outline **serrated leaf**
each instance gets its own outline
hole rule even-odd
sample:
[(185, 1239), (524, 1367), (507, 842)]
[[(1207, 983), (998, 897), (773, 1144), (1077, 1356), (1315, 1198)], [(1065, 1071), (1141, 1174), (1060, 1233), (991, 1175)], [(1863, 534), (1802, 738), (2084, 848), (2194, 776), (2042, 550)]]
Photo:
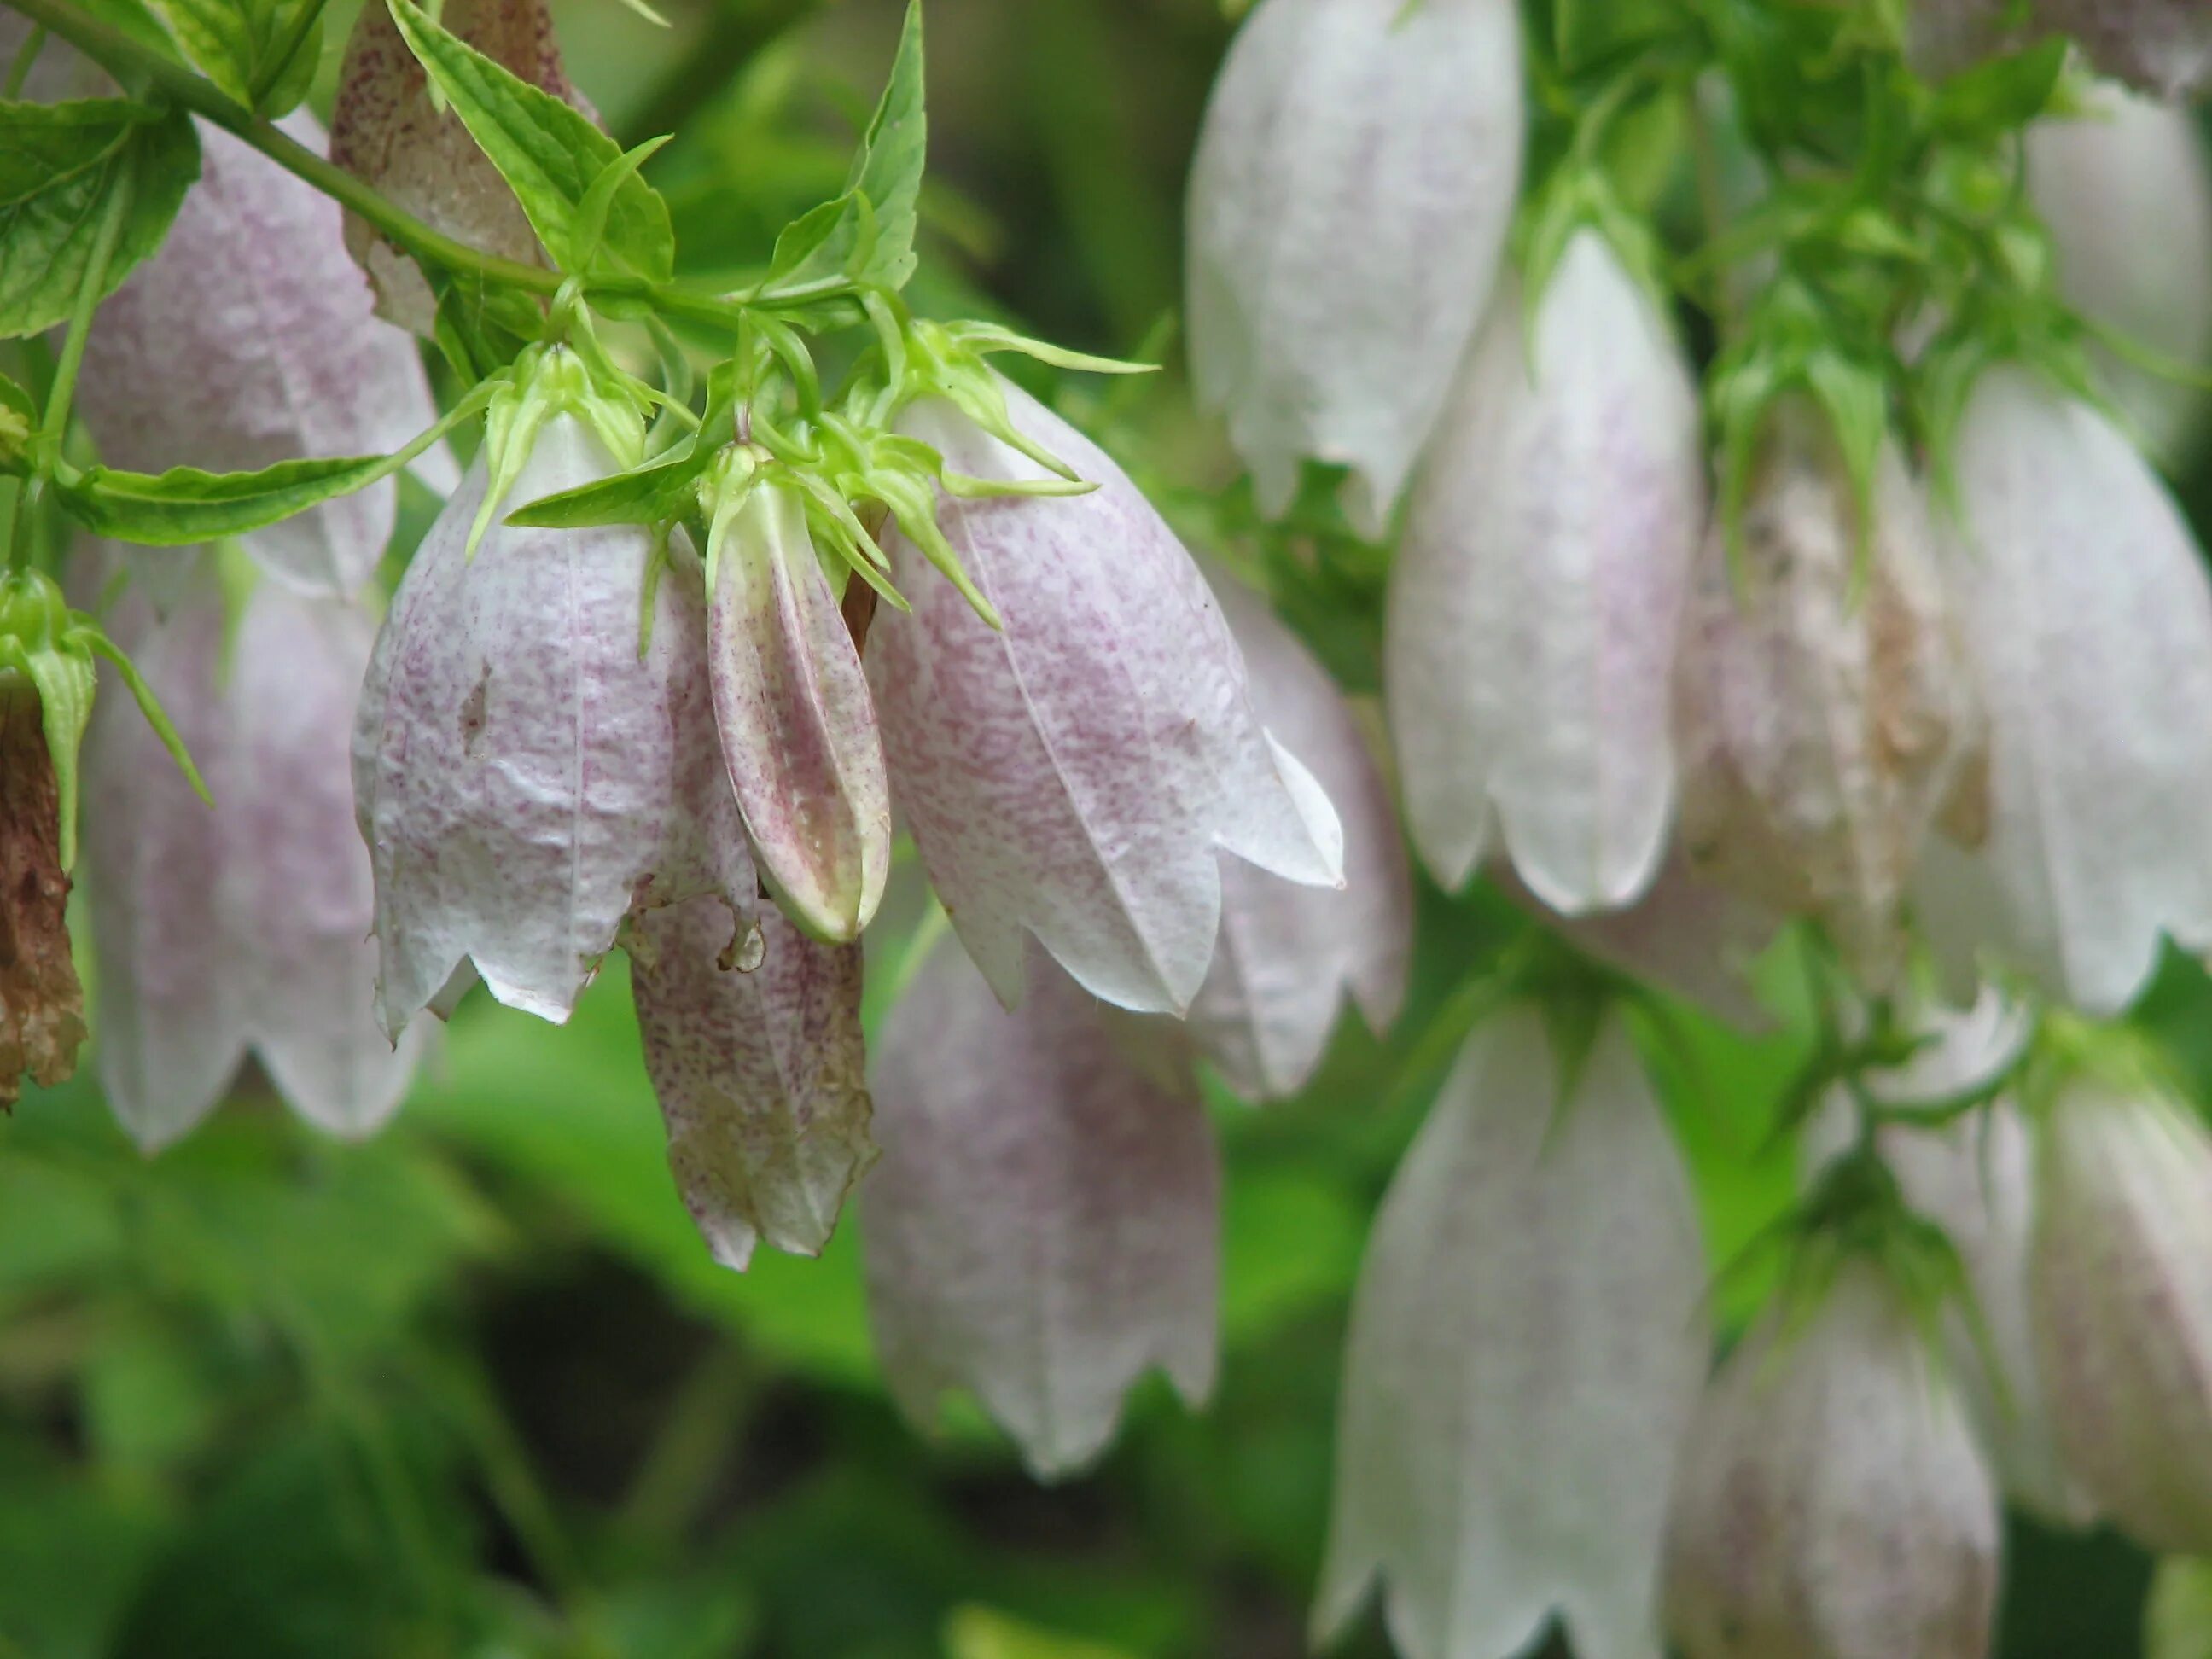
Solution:
[(113, 291), (136, 266), (155, 251), (199, 169), (198, 143), (189, 116), (180, 110), (164, 113), (128, 100), (102, 100), (48, 105), (0, 101), (0, 337), (41, 332), (70, 316), (94, 255), (112, 191), (129, 189), (128, 211), (106, 264), (101, 296)]
[(654, 524), (673, 518), (684, 507), (691, 484), (704, 469), (706, 459), (687, 455), (528, 502), (506, 516), (506, 524), (524, 527), (578, 528), (623, 524)]
[(927, 133), (922, 18), (919, 0), (911, 0), (890, 74), (848, 180), (848, 190), (859, 191), (875, 210), (877, 243), (869, 270), (855, 277), (896, 289), (903, 286), (916, 265), (913, 246), (916, 228), (919, 196), (925, 166)]
[(252, 33), (245, 8), (231, 0), (149, 0), (190, 62), (225, 93), (239, 103), (251, 105), (256, 53)]
[[(587, 118), (552, 95), (525, 82), (446, 31), (408, 0), (388, 0), (391, 14), (408, 46), (511, 188), (547, 250), (564, 270), (575, 270), (580, 254), (584, 204), (592, 185), (624, 153)], [(659, 282), (672, 275), (674, 243), (666, 204), (634, 170), (620, 177), (605, 213), (605, 248), (642, 276)]]

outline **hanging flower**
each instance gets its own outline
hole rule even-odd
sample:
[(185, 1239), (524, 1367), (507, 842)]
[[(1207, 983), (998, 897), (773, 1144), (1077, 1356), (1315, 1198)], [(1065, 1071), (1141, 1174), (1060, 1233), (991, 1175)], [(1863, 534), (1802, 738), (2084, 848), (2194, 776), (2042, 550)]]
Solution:
[[(1214, 953), (1221, 907), (1220, 851), (1307, 885), (1342, 884), (1342, 831), (1321, 787), (1261, 725), (1238, 650), (1200, 574), (1158, 514), (1105, 453), (1010, 386), (1004, 392), (1016, 428), (1098, 488), (1091, 495), (942, 501), (944, 539), (1004, 626), (994, 629), (951, 582), (939, 577), (906, 527), (887, 538), (893, 578), (914, 610), (877, 616), (866, 656), (895, 799), (961, 940), (1005, 1003), (1020, 996), (1026, 930), (1093, 994), (1131, 1010), (1182, 1013), (1199, 991)], [(942, 402), (912, 410), (908, 429), (942, 453), (950, 470), (984, 479), (1044, 477), (1044, 468)]]
[(917, 1421), (931, 1422), (945, 1389), (970, 1389), (1042, 1479), (1070, 1474), (1093, 1462), (1111, 1437), (1126, 1389), (1147, 1369), (1158, 1364), (1194, 1405), (1210, 1393), (1215, 1365), (1219, 1178), (1209, 1132), (1195, 1091), (1169, 1082), (1121, 1044), (1113, 1013), (1035, 951), (1025, 998), (1010, 1014), (957, 948), (938, 949), (900, 1000), (882, 1036), (874, 1078), (882, 1159), (862, 1188), (871, 1318), (882, 1364), (896, 1397)]
[(1628, 904), (1652, 881), (1665, 846), (1675, 792), (1668, 691), (1690, 567), (1706, 522), (1698, 403), (1668, 322), (1596, 229), (1575, 232), (1529, 319), (1511, 283), (1492, 307), (1425, 463), (1392, 574), (1385, 654), (1389, 708), (1412, 833), (1433, 874), (1449, 889), (1465, 884), (1497, 829), (1522, 880), (1552, 908), (1572, 915)]
[(1678, 1448), (1706, 1371), (1705, 1267), (1686, 1180), (1624, 1026), (1607, 1016), (1579, 1066), (1560, 1061), (1537, 1009), (1518, 1006), (1496, 1016), (1471, 1042), (1383, 1200), (1355, 1296), (1340, 1427), (1332, 1534), (1314, 1623), (1322, 1641), (1345, 1626), (1379, 1579), (1393, 1639), (1407, 1659), (1506, 1659), (1530, 1650), (1556, 1612), (1577, 1653), (1612, 1656), (1655, 1652), (1661, 1534)]
[(1668, 1522), (1666, 1600), (1668, 1631), (1688, 1659), (1987, 1659), (1992, 1638), (2002, 1529), (1996, 1499), (1955, 1390), (1915, 1316), (1883, 1268), (1862, 1257), (1844, 1262), (1815, 1310), (1796, 1318), (1788, 1308), (1773, 1311), (1728, 1358), (1707, 1393), (1685, 1449)]
[(1233, 43), (1208, 106), (1193, 167), (1188, 207), (1188, 296), (1194, 377), (1201, 403), (1226, 412), (1232, 441), (1253, 470), (1262, 510), (1277, 514), (1289, 503), (1305, 458), (1352, 468), (1346, 509), (1364, 534), (1377, 536), (1444, 400), (1493, 278), (1517, 196), (1524, 125), (1517, 16), (1508, 0), (1263, 0)]

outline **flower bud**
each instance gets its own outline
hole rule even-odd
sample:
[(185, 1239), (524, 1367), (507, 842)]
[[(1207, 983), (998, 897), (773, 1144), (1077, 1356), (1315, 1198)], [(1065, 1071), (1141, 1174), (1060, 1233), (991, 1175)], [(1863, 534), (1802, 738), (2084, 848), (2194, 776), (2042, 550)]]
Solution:
[[(340, 246), (339, 209), (328, 197), (220, 128), (198, 123), (203, 168), (159, 252), (103, 304), (88, 343), (76, 401), (108, 465), (149, 472), (184, 465), (216, 471), (255, 470), (289, 459), (378, 454), (399, 449), (435, 419), (427, 382), (412, 343), (372, 317), (368, 293)], [(270, 573), (301, 591), (342, 598), (356, 594), (381, 560), (395, 520), (396, 484), (388, 479), (246, 535), (245, 546)], [(278, 125), (308, 148), (320, 149), (321, 134), (309, 116), (297, 112)]]
[[(1094, 995), (1137, 1012), (1184, 1012), (1204, 981), (1218, 934), (1222, 850), (1301, 884), (1342, 883), (1342, 832), (1327, 798), (1305, 769), (1268, 735), (1254, 708), (1243, 661), (1204, 579), (1161, 517), (1103, 452), (1011, 386), (1005, 395), (1018, 428), (1100, 487), (1088, 495), (941, 501), (943, 530), (975, 587), (1004, 622), (994, 630), (902, 532), (886, 538), (894, 577), (912, 612), (878, 612), (866, 658), (896, 800), (963, 945), (1006, 1003), (1020, 995), (1026, 929)], [(934, 400), (911, 410), (908, 427), (956, 471), (989, 479), (1037, 480), (1046, 470)]]
[(1212, 964), (1188, 1014), (1191, 1036), (1236, 1092), (1249, 1100), (1283, 1098), (1298, 1092), (1320, 1061), (1347, 993), (1377, 1035), (1387, 1032), (1402, 1005), (1411, 947), (1412, 897), (1406, 860), (1386, 785), (1349, 707), (1322, 665), (1258, 597), (1224, 576), (1212, 585), (1250, 672), (1254, 701), (1275, 735), (1307, 763), (1338, 810), (1344, 830), (1346, 884), (1342, 890), (1296, 885), (1237, 860), (1223, 864), (1220, 935)]
[(2172, 710), (2212, 706), (2212, 591), (2189, 530), (2151, 468), (2105, 417), (2019, 367), (1986, 370), (1970, 394), (1953, 449), (1959, 514), (1942, 569), (1988, 712), (1985, 831), (1978, 859), (1932, 860), (1921, 890), (1920, 918), (1938, 949), (1961, 958), (1986, 945), (2057, 995), (2094, 1013), (2118, 1012), (2135, 998), (2156, 966), (2161, 933), (2194, 948), (2212, 940), (2212, 723), (2174, 719)]
[[(470, 960), (497, 1000), (557, 1022), (564, 1020), (631, 909), (715, 892), (740, 919), (751, 916), (757, 888), (712, 721), (705, 652), (705, 601), (695, 562), (680, 544), (650, 585), (653, 538), (640, 526), (554, 531), (510, 526), (493, 517), (471, 557), (468, 541), (489, 485), (483, 453), (423, 540), (395, 598), (364, 683), (353, 744), (356, 813), (375, 868), (380, 1018), (395, 1034)], [(507, 499), (526, 502), (609, 477), (616, 462), (591, 427), (564, 409), (545, 419)]]
[(742, 1272), (761, 1237), (778, 1249), (812, 1256), (827, 1244), (848, 1189), (873, 1158), (860, 1018), (861, 966), (858, 947), (818, 945), (774, 915), (762, 918), (764, 951), (757, 966), (744, 971), (725, 961), (734, 920), (720, 901), (705, 896), (641, 914), (627, 939), (647, 1066), (668, 1126), (671, 1163), (685, 1203), (719, 1263)]
[(1607, 1016), (1578, 1067), (1562, 1062), (1535, 1008), (1516, 1005), (1494, 1017), (1472, 1040), (1383, 1199), (1355, 1294), (1343, 1392), (1331, 1534), (1314, 1622), (1321, 1641), (1347, 1625), (1378, 1578), (1386, 1585), (1388, 1623), (1401, 1652), (1426, 1659), (1507, 1659), (1533, 1650), (1556, 1613), (1576, 1652), (1600, 1659), (1656, 1655), (1661, 1531), (1678, 1449), (1707, 1369), (1706, 1270), (1687, 1182), (1624, 1025)]
[(2030, 1285), (2038, 1354), (2064, 1457), (2071, 1472), (2116, 1523), (2156, 1552), (2212, 1555), (2212, 1138), (2191, 1109), (2147, 1082), (2081, 1073), (2063, 1085), (2045, 1122)]
[(1009, 1014), (958, 950), (945, 945), (928, 959), (887, 1022), (876, 1060), (877, 1132), (884, 1156), (861, 1189), (871, 1317), (882, 1364), (896, 1398), (917, 1421), (930, 1422), (945, 1389), (971, 1389), (1042, 1479), (1074, 1473), (1096, 1460), (1111, 1437), (1126, 1390), (1155, 1364), (1194, 1405), (1210, 1391), (1215, 1367), (1219, 1178), (1209, 1130), (1194, 1091), (1170, 1085), (1124, 1053), (1104, 1007), (1034, 950), (1025, 1000)]
[(1442, 885), (1458, 888), (1475, 868), (1494, 819), (1521, 879), (1551, 908), (1571, 915), (1627, 904), (1651, 882), (1665, 846), (1676, 781), (1667, 697), (1687, 580), (1706, 518), (1698, 400), (1667, 322), (1597, 230), (1574, 233), (1529, 322), (1516, 285), (1503, 289), (1485, 322), (1425, 462), (1392, 574), (1385, 663), (1391, 719), (1413, 838)]
[(1517, 15), (1507, 0), (1263, 0), (1233, 42), (1206, 110), (1193, 167), (1188, 214), (1188, 297), (1194, 376), (1200, 402), (1226, 413), (1232, 441), (1253, 471), (1262, 510), (1278, 514), (1289, 503), (1305, 458), (1353, 469), (1346, 508), (1364, 533), (1376, 537), (1437, 416), (1492, 282), (1517, 193), (1524, 123)]
[(1867, 1259), (1846, 1261), (1815, 1311), (1801, 1319), (1775, 1310), (1729, 1358), (1711, 1385), (1687, 1441), (1667, 1524), (1666, 1601), (1668, 1631), (1688, 1659), (1986, 1659), (1991, 1647), (2002, 1528), (1996, 1498), (1957, 1396), (1919, 1322), (1885, 1271)]
[(26, 1073), (44, 1086), (70, 1076), (85, 1036), (82, 994), (73, 960), (64, 915), (70, 884), (62, 860), (61, 794), (49, 750), (40, 691), (13, 670), (0, 670), (0, 1109), (13, 1108)]
[(890, 860), (890, 811), (882, 745), (860, 654), (810, 534), (803, 501), (795, 492), (757, 477), (744, 482), (742, 500), (727, 517), (716, 511), (708, 559), (715, 580), (710, 599), (709, 672), (721, 747), (756, 866), (771, 893), (808, 933), (831, 943), (855, 941), (879, 904)]
[(1727, 527), (1717, 525), (1702, 555), (1677, 673), (1675, 708), (1684, 767), (1682, 836), (1690, 860), (1769, 909), (1822, 919), (1857, 972), (1879, 983), (1896, 970), (1899, 908), (1925, 836), (1980, 733), (1971, 684), (1931, 557), (1929, 526), (1918, 489), (1893, 447), (1884, 443), (1871, 484), (1863, 542), (1854, 489), (1829, 433), (1805, 405), (1790, 405), (1769, 432), (1743, 507), (1741, 580), (1735, 576)]

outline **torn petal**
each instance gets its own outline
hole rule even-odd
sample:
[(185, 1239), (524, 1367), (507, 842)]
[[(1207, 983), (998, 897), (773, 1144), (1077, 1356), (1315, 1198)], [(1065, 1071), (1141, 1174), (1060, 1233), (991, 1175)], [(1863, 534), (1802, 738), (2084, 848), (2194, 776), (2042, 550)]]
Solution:
[(945, 1389), (967, 1387), (1016, 1441), (1030, 1468), (1043, 1479), (1072, 1474), (1096, 1460), (1113, 1434), (1126, 1390), (1156, 1364), (1194, 1404), (1209, 1393), (1215, 1369), (1219, 1178), (1208, 1127), (1194, 1093), (1165, 1086), (1125, 1055), (1097, 1002), (1036, 951), (1025, 1000), (1010, 1014), (957, 948), (937, 951), (896, 1007), (882, 1037), (876, 1069), (877, 1131), (884, 1158), (862, 1189), (872, 1322), (884, 1370), (904, 1410), (927, 1423)]

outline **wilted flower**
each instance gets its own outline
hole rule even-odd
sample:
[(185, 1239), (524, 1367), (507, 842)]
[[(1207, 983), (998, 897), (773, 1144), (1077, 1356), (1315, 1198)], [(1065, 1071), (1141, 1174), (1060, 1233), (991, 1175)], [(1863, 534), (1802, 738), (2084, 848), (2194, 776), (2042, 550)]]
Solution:
[(1572, 915), (1627, 904), (1651, 882), (1665, 846), (1676, 783), (1667, 694), (1691, 564), (1706, 522), (1698, 403), (1666, 319), (1596, 229), (1574, 234), (1530, 320), (1510, 284), (1491, 309), (1424, 466), (1392, 574), (1385, 659), (1389, 709), (1413, 836), (1427, 864), (1445, 887), (1463, 884), (1498, 828), (1521, 879), (1551, 908)]
[[(709, 708), (704, 595), (696, 562), (678, 545), (655, 576), (653, 536), (642, 526), (546, 531), (491, 523), (471, 555), (468, 542), (489, 485), (481, 454), (410, 564), (379, 641), (362, 691), (354, 744), (356, 811), (375, 866), (380, 1018), (395, 1034), (470, 961), (500, 1001), (562, 1021), (631, 909), (718, 893), (738, 918), (751, 916), (757, 889)], [(508, 499), (526, 501), (608, 477), (616, 459), (581, 416), (561, 407), (543, 424)]]
[(2212, 706), (2212, 590), (2188, 528), (2148, 463), (2101, 415), (2021, 368), (2002, 367), (1983, 374), (1969, 398), (1954, 447), (1960, 523), (1942, 568), (1988, 710), (1988, 763), (1980, 857), (1931, 859), (1918, 892), (1920, 919), (1939, 949), (1962, 958), (1985, 945), (2034, 975), (2048, 991), (2094, 1013), (2118, 1012), (2135, 998), (2155, 967), (2162, 933), (2191, 947), (2212, 941), (2212, 724), (2174, 713)]
[(1340, 1428), (1334, 1511), (1315, 1625), (1323, 1638), (1348, 1622), (1381, 1578), (1390, 1632), (1406, 1659), (1504, 1659), (1528, 1651), (1556, 1611), (1577, 1652), (1598, 1659), (1655, 1655), (1662, 1525), (1679, 1445), (1706, 1371), (1705, 1267), (1686, 1180), (1624, 1026), (1607, 1016), (1578, 1069), (1561, 1062), (1536, 1008), (1517, 1006), (1498, 1015), (1474, 1037), (1383, 1200), (1355, 1297)]
[[(2105, 88), (2081, 117), (2039, 120), (2026, 130), (2030, 198), (2052, 237), (2061, 292), (2084, 317), (2177, 364), (2202, 368), (2212, 350), (2212, 179), (2198, 126), (2191, 112)], [(2188, 434), (2202, 398), (2198, 389), (2156, 375), (2100, 349), (2099, 360), (2112, 396), (2156, 453), (2172, 454)]]
[(1829, 924), (1848, 962), (1876, 982), (1895, 971), (1900, 907), (1925, 836), (1980, 735), (1970, 678), (1933, 562), (1929, 525), (1919, 490), (1892, 445), (1883, 444), (1870, 486), (1863, 537), (1855, 489), (1830, 431), (1807, 404), (1778, 410), (1755, 466), (1743, 511), (1740, 573), (1727, 526), (1716, 525), (1704, 553), (1683, 637), (1675, 701), (1683, 764), (1682, 841), (1692, 861), (1776, 912), (1815, 915)]
[(1254, 702), (1273, 732), (1311, 769), (1339, 813), (1344, 832), (1345, 890), (1298, 886), (1236, 859), (1223, 863), (1220, 934), (1212, 967), (1188, 1014), (1192, 1038), (1237, 1092), (1249, 1099), (1280, 1098), (1298, 1091), (1321, 1060), (1347, 993), (1378, 1035), (1395, 1021), (1405, 992), (1412, 929), (1410, 876), (1385, 783), (1350, 709), (1322, 665), (1259, 598), (1225, 578), (1212, 585), (1249, 670)]
[(82, 999), (64, 918), (70, 883), (61, 856), (61, 795), (49, 750), (40, 691), (11, 670), (0, 669), (0, 890), (9, 900), (0, 906), (0, 1109), (13, 1107), (26, 1073), (43, 1085), (59, 1082), (71, 1073), (85, 1034)]
[(736, 921), (719, 898), (700, 897), (638, 915), (627, 941), (647, 1066), (668, 1125), (671, 1162), (685, 1202), (720, 1263), (742, 1271), (760, 1237), (784, 1250), (817, 1255), (832, 1232), (847, 1192), (873, 1157), (860, 1019), (861, 963), (858, 947), (819, 945), (771, 912), (760, 919), (764, 946), (757, 966), (742, 970), (726, 958)]
[(1026, 999), (1010, 1014), (957, 948), (935, 951), (897, 1005), (881, 1040), (874, 1079), (882, 1160), (862, 1187), (872, 1324), (890, 1387), (910, 1416), (929, 1422), (945, 1389), (970, 1388), (1041, 1477), (1064, 1475), (1088, 1465), (1109, 1442), (1127, 1387), (1156, 1364), (1194, 1404), (1210, 1392), (1215, 1365), (1219, 1173), (1196, 1091), (1171, 1085), (1120, 1044), (1116, 1016), (1032, 948)]
[(192, 1128), (219, 1100), (250, 1049), (280, 1093), (307, 1119), (340, 1134), (375, 1129), (400, 1102), (422, 1042), (416, 1033), (394, 1048), (373, 1018), (376, 951), (367, 937), (374, 909), (369, 862), (354, 824), (349, 747), (356, 696), (375, 629), (365, 612), (340, 602), (308, 599), (266, 581), (255, 588), (234, 623), (208, 557), (179, 554), (201, 567), (182, 600), (157, 624), (143, 596), (129, 596), (117, 623), (210, 784), (215, 806), (202, 803), (125, 696), (100, 697), (86, 748), (88, 868), (100, 978), (100, 1073), (111, 1104), (141, 1145), (156, 1148)]
[(1666, 1604), (1668, 1631), (1690, 1659), (1987, 1659), (1999, 1576), (2000, 1517), (1996, 1495), (1955, 1391), (1922, 1325), (1884, 1269), (1863, 1258), (1844, 1261), (1816, 1310), (1799, 1318), (1787, 1307), (1772, 1311), (1728, 1359), (1708, 1390), (1685, 1450), (1667, 1527)]
[[(943, 501), (943, 533), (1004, 627), (994, 630), (904, 532), (886, 536), (894, 578), (914, 609), (876, 617), (867, 659), (895, 799), (963, 944), (1005, 1003), (1021, 994), (1026, 929), (1092, 994), (1133, 1011), (1182, 1012), (1198, 992), (1214, 953), (1220, 909), (1222, 850), (1291, 881), (1325, 886), (1341, 883), (1341, 830), (1321, 787), (1261, 725), (1238, 649), (1202, 576), (1159, 515), (1104, 453), (1012, 386), (1005, 392), (1016, 428), (1100, 488), (1086, 495)], [(907, 424), (957, 472), (989, 479), (1037, 480), (1046, 471), (944, 403), (912, 410)]]
[[(483, 252), (526, 263), (543, 263), (541, 246), (517, 198), (451, 106), (432, 99), (426, 73), (404, 41), (386, 5), (369, 3), (358, 14), (338, 77), (331, 133), (331, 160), (375, 188), (392, 204), (441, 233)], [(444, 29), (532, 85), (580, 108), (584, 103), (566, 76), (545, 0), (447, 0), (437, 14)], [(375, 291), (379, 315), (427, 336), (435, 325), (435, 299), (415, 262), (362, 218), (346, 216), (343, 244), (368, 275)]]
[(1189, 315), (1194, 376), (1200, 402), (1227, 412), (1231, 439), (1253, 470), (1262, 508), (1278, 513), (1291, 498), (1303, 459), (1348, 465), (1355, 475), (1346, 508), (1364, 533), (1377, 535), (1435, 420), (1491, 286), (1517, 193), (1523, 122), (1517, 14), (1508, 0), (1264, 0), (1233, 42), (1209, 105), (1194, 163), (1188, 214)]
[[(373, 318), (368, 289), (340, 246), (340, 210), (330, 198), (227, 132), (200, 121), (202, 171), (160, 251), (102, 306), (87, 347), (76, 401), (107, 465), (149, 472), (184, 465), (217, 471), (256, 470), (288, 459), (377, 454), (399, 449), (435, 418), (414, 343)], [(356, 593), (380, 560), (395, 521), (396, 484), (387, 479), (244, 536), (245, 545), (270, 574), (301, 590), (346, 599)], [(296, 112), (279, 125), (312, 149), (322, 137), (311, 117)]]
[(2183, 1554), (2212, 1555), (2212, 1137), (2190, 1109), (2146, 1079), (2111, 1078), (2084, 1071), (2061, 1085), (2044, 1126), (2031, 1283), (2038, 1355), (2066, 1465), (2106, 1513), (2151, 1548)]

